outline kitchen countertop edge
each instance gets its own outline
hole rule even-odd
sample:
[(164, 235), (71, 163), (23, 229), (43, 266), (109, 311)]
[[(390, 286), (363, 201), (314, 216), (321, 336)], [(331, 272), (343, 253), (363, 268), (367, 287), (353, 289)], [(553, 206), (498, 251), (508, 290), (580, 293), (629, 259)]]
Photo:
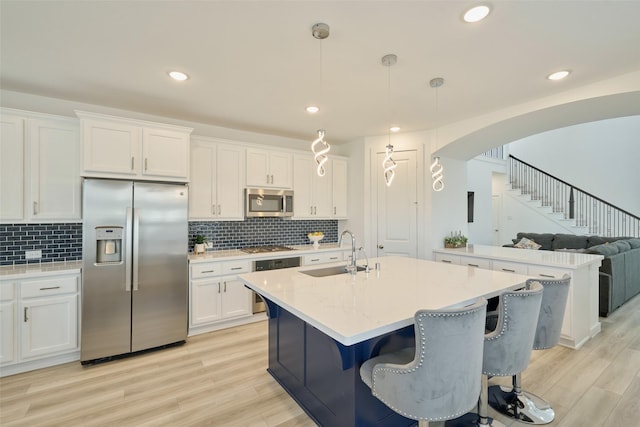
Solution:
[(348, 251), (352, 248), (343, 246), (341, 247), (336, 243), (328, 243), (326, 244), (321, 244), (317, 250), (311, 245), (286, 245), (293, 249), (289, 251), (266, 252), (249, 254), (238, 249), (232, 250), (227, 250), (209, 251), (204, 254), (197, 254), (190, 253), (188, 256), (189, 262), (194, 264), (206, 262), (232, 260), (239, 260), (243, 259), (250, 260), (262, 259), (260, 260), (283, 258), (307, 255), (317, 253), (340, 251)]
[(57, 273), (80, 273), (82, 268), (82, 261), (68, 261), (64, 262), (58, 262), (31, 264), (23, 264), (11, 266), (0, 266), (0, 279), (10, 279), (17, 278), (24, 279), (34, 277), (39, 277)]

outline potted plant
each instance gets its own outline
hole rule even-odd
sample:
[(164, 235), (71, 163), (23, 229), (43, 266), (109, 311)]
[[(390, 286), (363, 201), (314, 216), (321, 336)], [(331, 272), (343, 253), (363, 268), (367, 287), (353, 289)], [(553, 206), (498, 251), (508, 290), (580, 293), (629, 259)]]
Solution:
[(206, 236), (198, 234), (194, 238), (194, 253), (197, 254), (205, 253), (205, 245), (207, 241), (207, 240)]
[(466, 245), (468, 240), (466, 236), (462, 235), (462, 234), (459, 230), (457, 233), (451, 232), (450, 236), (444, 237), (444, 242), (445, 248), (458, 248), (462, 247)]

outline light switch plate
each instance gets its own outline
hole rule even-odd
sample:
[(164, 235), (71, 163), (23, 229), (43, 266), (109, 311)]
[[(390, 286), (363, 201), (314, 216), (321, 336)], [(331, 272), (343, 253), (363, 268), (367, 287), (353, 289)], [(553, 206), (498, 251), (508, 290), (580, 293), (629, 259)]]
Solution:
[(28, 259), (41, 259), (42, 257), (42, 251), (40, 250), (33, 250), (29, 251), (25, 251), (25, 258)]
[(211, 242), (207, 242), (206, 241), (205, 246), (208, 249), (212, 249), (213, 247), (213, 243)]

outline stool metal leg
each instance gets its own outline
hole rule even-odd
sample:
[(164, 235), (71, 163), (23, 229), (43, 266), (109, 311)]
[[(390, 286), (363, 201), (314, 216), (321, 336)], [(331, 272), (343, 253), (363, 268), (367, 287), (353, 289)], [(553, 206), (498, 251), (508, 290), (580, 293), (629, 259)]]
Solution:
[(513, 375), (513, 388), (510, 390), (498, 385), (489, 387), (489, 405), (497, 411), (505, 415), (524, 423), (540, 425), (549, 423), (555, 419), (555, 413), (548, 403), (541, 398), (531, 393), (522, 391), (520, 385), (520, 374)]

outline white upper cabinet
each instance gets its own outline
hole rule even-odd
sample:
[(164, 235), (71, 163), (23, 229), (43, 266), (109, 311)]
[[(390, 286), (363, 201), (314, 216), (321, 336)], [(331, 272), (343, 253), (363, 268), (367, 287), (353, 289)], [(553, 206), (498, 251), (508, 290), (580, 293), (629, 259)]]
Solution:
[(19, 221), (24, 218), (24, 188), (25, 184), (24, 169), (25, 144), (24, 135), (25, 118), (3, 113), (0, 116), (0, 220), (4, 222)]
[(81, 187), (79, 171), (79, 128), (76, 120), (60, 117), (23, 112), (11, 110), (17, 114), (4, 114), (8, 111), (2, 111), (1, 129), (2, 137), (0, 145), (0, 217), (2, 222), (23, 222), (77, 220), (81, 218), (80, 209)]
[(333, 201), (332, 217), (338, 219), (348, 219), (348, 211), (347, 207), (348, 201), (348, 160), (335, 158), (332, 161), (332, 203)]
[(321, 177), (317, 175), (317, 166), (312, 156), (302, 155), (294, 155), (294, 213), (296, 218), (311, 218), (313, 219), (330, 218), (332, 214), (331, 189), (332, 184), (331, 173), (331, 161), (325, 163), (326, 174)]
[(325, 164), (326, 174), (321, 177), (317, 175), (317, 166), (312, 156), (302, 155), (294, 155), (294, 208), (295, 218), (306, 219), (347, 219), (347, 159), (331, 157)]
[(30, 217), (35, 220), (70, 219), (80, 219), (81, 193), (81, 184), (79, 176), (79, 129), (77, 123), (60, 120), (30, 120), (29, 129), (30, 153), (30, 186), (28, 206), (30, 210)]
[(189, 207), (189, 219), (194, 220), (244, 220), (243, 190), (244, 186), (245, 149), (231, 144), (218, 143), (213, 140), (200, 137), (193, 137), (191, 143), (191, 173)]
[(82, 176), (168, 181), (187, 182), (189, 178), (189, 147), (191, 128), (163, 124), (129, 119), (91, 113), (76, 111), (81, 120), (82, 138)]
[(246, 158), (246, 183), (247, 187), (254, 187), (261, 188), (268, 187), (288, 189), (292, 187), (292, 155), (286, 152), (278, 151), (265, 150), (253, 148), (248, 148)]

